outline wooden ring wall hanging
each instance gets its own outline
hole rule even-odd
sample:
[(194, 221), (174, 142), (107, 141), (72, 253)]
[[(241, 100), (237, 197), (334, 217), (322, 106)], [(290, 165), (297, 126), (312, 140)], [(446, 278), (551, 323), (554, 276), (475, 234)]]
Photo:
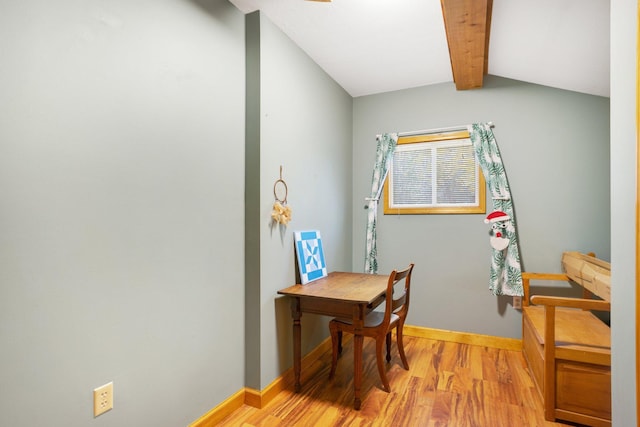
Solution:
[[(288, 191), (288, 187), (286, 183), (282, 178), (282, 166), (280, 166), (280, 177), (274, 184), (274, 189), (273, 189), (275, 201), (273, 205), (273, 209), (271, 215), (273, 222), (279, 224), (286, 225), (291, 219), (291, 207), (287, 205)], [(280, 187), (284, 187), (284, 196), (279, 196), (277, 191), (280, 183)]]
[[(279, 179), (275, 181), (274, 185), (274, 189), (273, 189), (275, 200), (283, 205), (287, 203), (288, 192), (288, 188), (286, 183), (282, 178), (282, 166), (280, 166), (280, 177)], [(277, 190), (278, 184), (282, 184), (283, 187), (284, 185), (284, 198), (282, 199), (278, 196), (278, 192)]]

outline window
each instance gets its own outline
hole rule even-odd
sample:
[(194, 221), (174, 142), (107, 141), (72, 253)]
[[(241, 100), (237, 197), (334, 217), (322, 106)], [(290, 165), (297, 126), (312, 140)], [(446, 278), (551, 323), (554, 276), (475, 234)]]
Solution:
[(485, 180), (476, 161), (472, 144), (467, 131), (399, 137), (384, 187), (384, 214), (439, 214), (462, 213), (485, 213)]

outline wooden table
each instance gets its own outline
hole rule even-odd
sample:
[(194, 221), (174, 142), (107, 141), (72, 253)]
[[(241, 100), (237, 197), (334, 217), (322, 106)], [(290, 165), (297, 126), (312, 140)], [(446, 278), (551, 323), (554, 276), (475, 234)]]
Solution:
[(362, 360), (363, 338), (362, 331), (365, 316), (384, 300), (388, 279), (388, 275), (376, 275), (361, 273), (339, 272), (331, 272), (327, 277), (302, 285), (298, 284), (278, 291), (278, 294), (286, 295), (292, 297), (291, 308), (293, 325), (295, 391), (299, 393), (301, 386), (300, 382), (301, 364), (301, 324), (300, 320), (303, 312), (352, 319), (355, 328), (354, 339), (354, 408), (359, 411), (361, 404), (360, 390), (362, 379)]

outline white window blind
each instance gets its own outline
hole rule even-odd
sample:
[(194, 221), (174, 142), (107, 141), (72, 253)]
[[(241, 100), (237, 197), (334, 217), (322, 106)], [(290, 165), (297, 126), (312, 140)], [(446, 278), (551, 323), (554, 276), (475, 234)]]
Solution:
[(389, 198), (384, 205), (390, 210), (444, 208), (474, 208), (485, 203), (479, 199), (484, 196), (484, 191), (480, 191), (484, 185), (484, 180), (480, 183), (479, 170), (470, 138), (461, 139), (400, 144), (396, 147), (389, 172), (388, 189), (384, 196)]

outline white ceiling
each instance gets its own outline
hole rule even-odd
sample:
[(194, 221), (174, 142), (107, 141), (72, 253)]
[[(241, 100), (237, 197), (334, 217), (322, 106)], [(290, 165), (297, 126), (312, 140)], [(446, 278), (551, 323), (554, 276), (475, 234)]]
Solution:
[[(353, 97), (433, 84), (453, 81), (440, 2), (436, 0), (334, 0), (329, 3), (300, 0), (229, 0), (245, 14), (259, 9)], [(488, 69), (489, 74), (563, 89), (609, 97), (609, 54), (610, 0), (493, 0)]]

